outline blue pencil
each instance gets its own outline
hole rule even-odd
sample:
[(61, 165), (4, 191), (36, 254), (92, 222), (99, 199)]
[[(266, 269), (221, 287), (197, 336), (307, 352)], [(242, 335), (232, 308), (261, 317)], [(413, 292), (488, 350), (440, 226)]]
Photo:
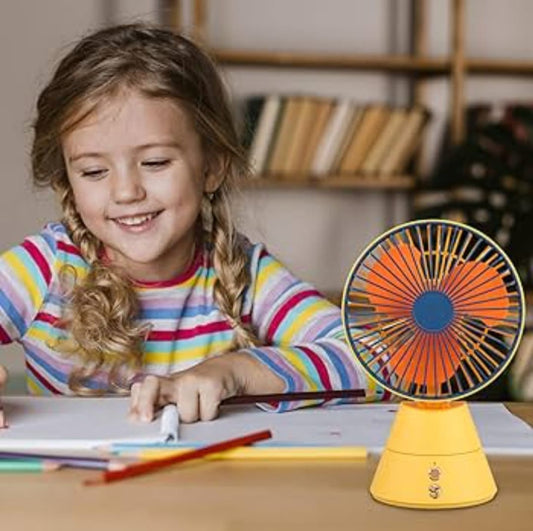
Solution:
[[(131, 451), (149, 449), (166, 449), (170, 450), (175, 449), (190, 449), (199, 448), (206, 445), (205, 443), (190, 441), (180, 441), (175, 443), (137, 443), (133, 442), (129, 443), (113, 443), (106, 447), (105, 450), (116, 453), (116, 452)], [(273, 441), (255, 443), (253, 447), (278, 448), (304, 447), (313, 448), (320, 448), (329, 447), (336, 448), (340, 445), (293, 442)]]

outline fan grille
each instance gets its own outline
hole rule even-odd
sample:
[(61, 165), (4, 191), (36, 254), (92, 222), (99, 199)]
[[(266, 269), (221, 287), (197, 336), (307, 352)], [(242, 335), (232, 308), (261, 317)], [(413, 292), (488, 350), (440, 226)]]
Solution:
[(390, 230), (369, 246), (353, 266), (346, 283), (343, 299), (343, 318), (345, 330), (353, 352), (367, 373), (382, 386), (400, 396), (422, 400), (451, 400), (474, 393), (498, 377), (510, 361), (518, 345), (524, 326), (524, 295), (518, 276), (511, 262), (497, 244), (475, 229), (455, 222), (439, 220), (429, 220), (408, 223)]

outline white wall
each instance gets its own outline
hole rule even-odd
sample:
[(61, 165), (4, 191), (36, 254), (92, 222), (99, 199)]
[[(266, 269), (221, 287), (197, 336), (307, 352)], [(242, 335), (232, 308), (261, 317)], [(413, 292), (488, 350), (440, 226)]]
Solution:
[[(0, 63), (2, 67), (0, 138), (0, 153), (3, 170), (0, 235), (0, 246), (5, 249), (41, 227), (46, 220), (57, 217), (53, 199), (46, 193), (33, 194), (29, 179), (28, 148), (31, 136), (30, 127), (37, 92), (46, 80), (54, 62), (77, 36), (107, 21), (157, 20), (157, 0), (45, 0), (20, 0), (0, 3)], [(365, 244), (387, 227), (405, 218), (407, 202), (402, 193), (295, 190), (246, 191), (241, 213), (241, 225), (251, 237), (261, 239), (300, 276), (325, 290), (339, 289), (351, 264)], [(406, 15), (409, 2), (402, 0), (210, 0), (209, 41), (215, 45), (244, 48), (369, 53), (403, 52), (407, 49)], [(324, 72), (242, 68), (227, 68), (223, 73), (236, 96), (271, 90), (349, 96), (361, 102), (381, 100), (402, 103), (406, 96), (406, 85), (401, 78), (371, 73)], [(533, 3), (528, 0), (467, 0), (468, 53), (477, 56), (533, 58), (533, 39), (530, 25), (533, 18)], [(483, 99), (532, 99), (533, 79), (477, 78), (467, 81), (468, 101)], [(439, 55), (447, 52), (449, 44), (449, 1), (429, 0), (430, 53)], [(445, 81), (436, 79), (428, 84), (427, 101), (434, 113), (433, 140), (440, 133), (447, 105), (448, 93)], [(21, 358), (10, 348), (4, 359), (16, 371), (22, 369)]]

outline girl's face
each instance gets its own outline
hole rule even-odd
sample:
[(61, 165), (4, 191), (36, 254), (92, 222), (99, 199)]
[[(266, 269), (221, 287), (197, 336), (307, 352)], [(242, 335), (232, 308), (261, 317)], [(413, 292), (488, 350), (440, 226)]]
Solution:
[(140, 280), (157, 281), (169, 279), (183, 271), (191, 261), (194, 250), (195, 224), (200, 213), (202, 196), (205, 192), (214, 191), (218, 185), (217, 178), (209, 173), (202, 151), (200, 138), (194, 129), (190, 117), (179, 105), (170, 100), (148, 98), (135, 91), (121, 91), (116, 97), (105, 100), (88, 117), (62, 138), (63, 154), (78, 213), (89, 231), (103, 243), (108, 258), (125, 269), (129, 276)]

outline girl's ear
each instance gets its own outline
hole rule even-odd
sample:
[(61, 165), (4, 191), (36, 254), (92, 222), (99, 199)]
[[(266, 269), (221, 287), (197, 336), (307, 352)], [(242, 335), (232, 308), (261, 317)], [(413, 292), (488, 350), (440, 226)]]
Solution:
[(223, 182), (227, 174), (229, 163), (229, 158), (220, 155), (209, 160), (204, 172), (204, 193), (212, 193), (216, 192)]

